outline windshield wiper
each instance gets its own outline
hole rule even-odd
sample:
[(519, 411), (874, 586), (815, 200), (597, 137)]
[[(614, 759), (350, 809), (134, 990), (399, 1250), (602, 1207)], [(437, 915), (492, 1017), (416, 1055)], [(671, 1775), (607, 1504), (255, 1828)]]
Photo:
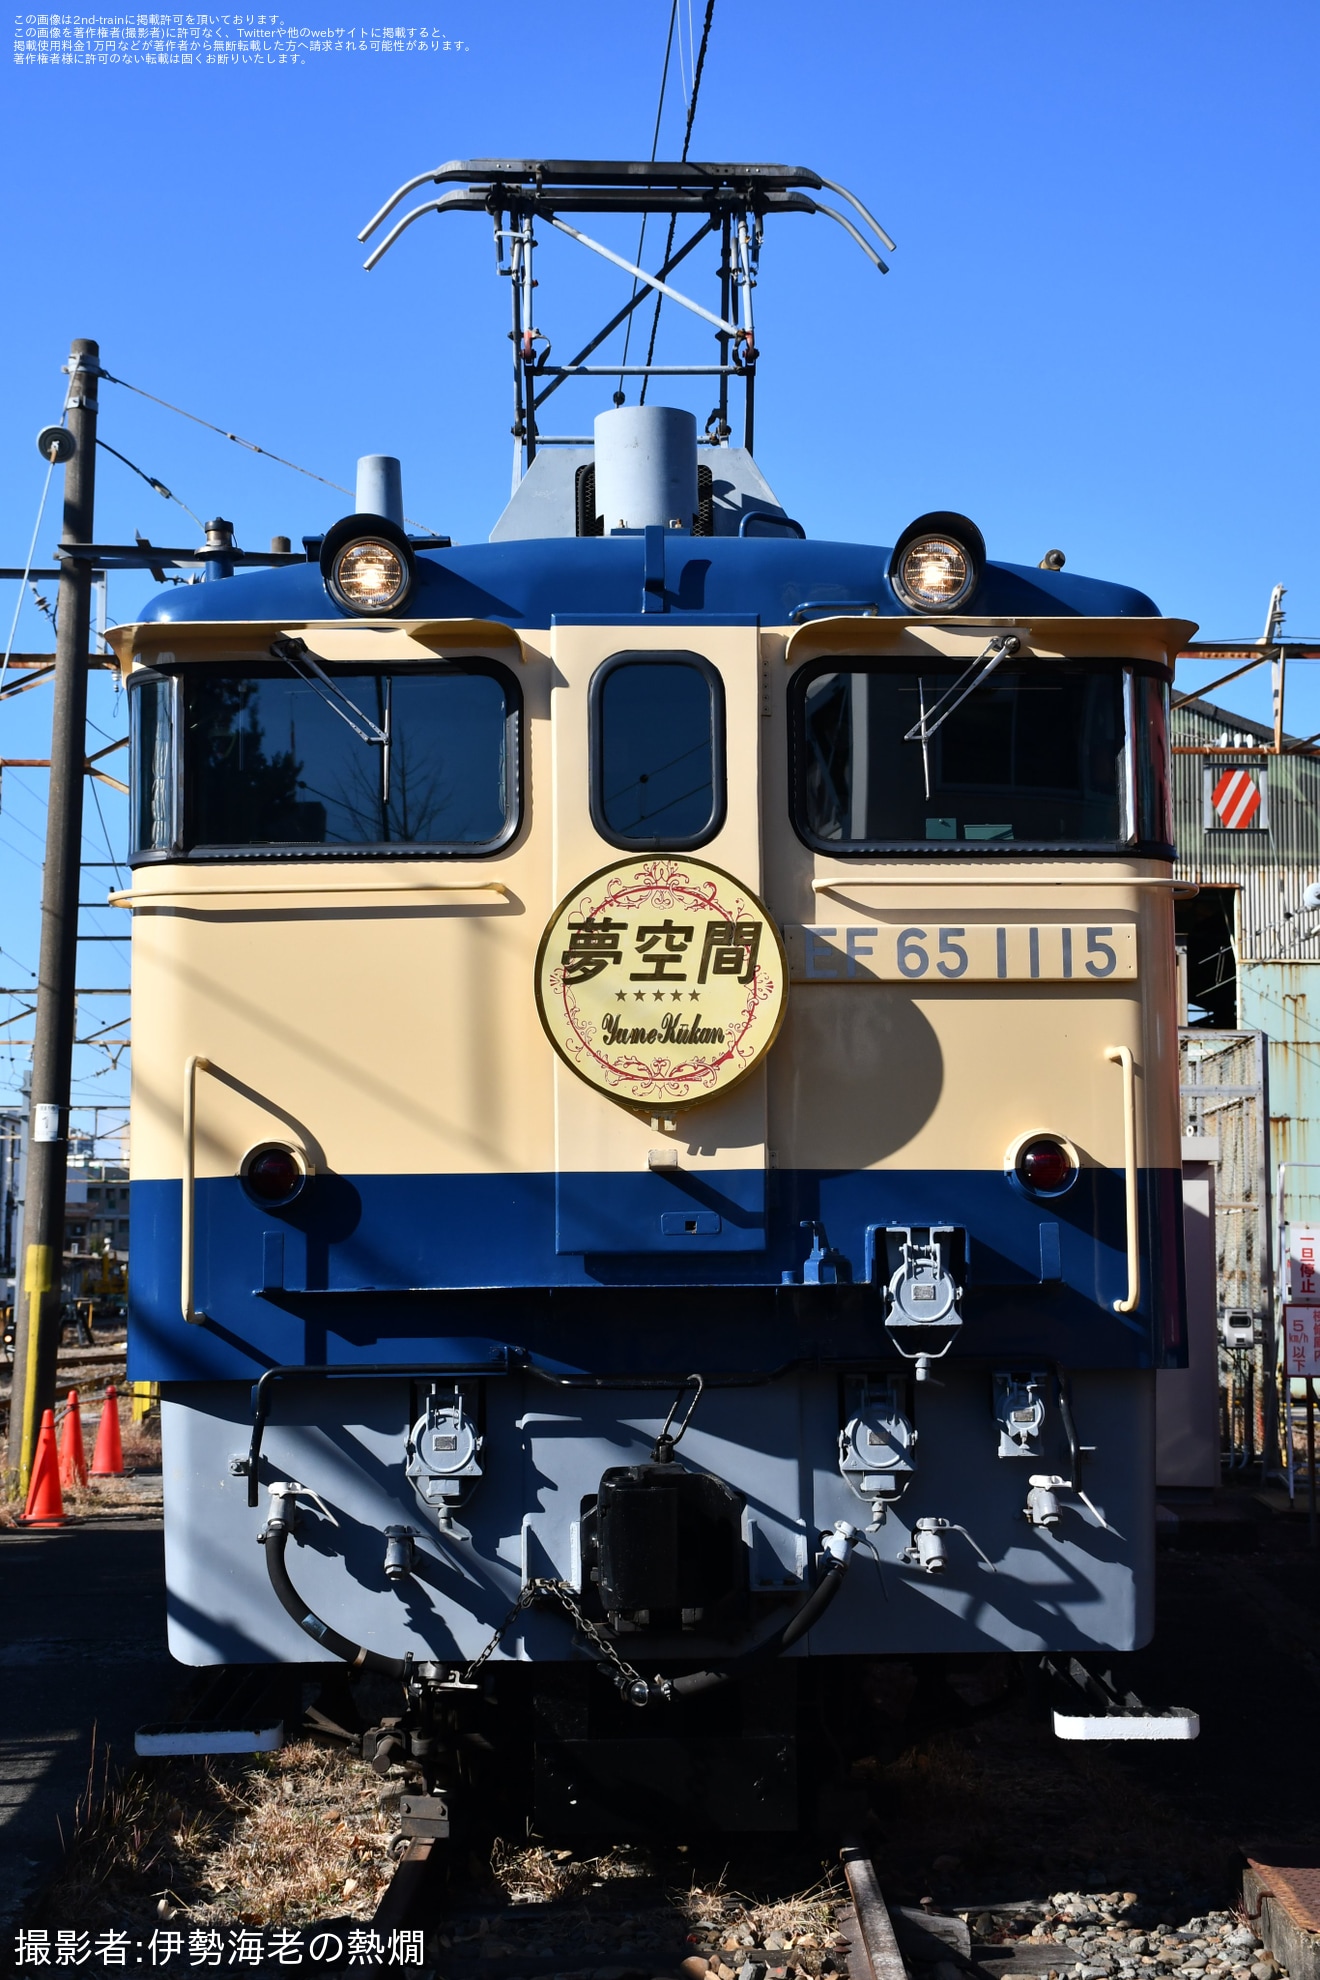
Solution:
[(903, 742), (919, 742), (924, 746), (956, 709), (988, 679), (1002, 662), (1020, 651), (1021, 640), (1012, 633), (995, 634), (980, 654), (935, 703), (929, 711), (923, 711), (918, 721), (903, 737)]
[(332, 712), (348, 725), (363, 742), (388, 749), (389, 735), (372, 721), (323, 670), (318, 660), (300, 637), (274, 641), (269, 650), (273, 658), (286, 665), (319, 695)]

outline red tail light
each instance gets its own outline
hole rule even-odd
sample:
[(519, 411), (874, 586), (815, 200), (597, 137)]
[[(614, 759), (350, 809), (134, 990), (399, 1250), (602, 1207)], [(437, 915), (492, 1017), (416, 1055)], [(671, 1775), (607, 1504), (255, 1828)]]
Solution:
[(252, 1151), (245, 1159), (241, 1173), (244, 1186), (251, 1197), (264, 1205), (278, 1205), (290, 1201), (301, 1191), (306, 1179), (306, 1168), (294, 1149), (278, 1144), (267, 1144)]
[(1060, 1141), (1044, 1136), (1031, 1139), (1019, 1150), (1015, 1165), (1018, 1178), (1026, 1188), (1041, 1194), (1056, 1194), (1068, 1187), (1077, 1172), (1075, 1162), (1068, 1148)]

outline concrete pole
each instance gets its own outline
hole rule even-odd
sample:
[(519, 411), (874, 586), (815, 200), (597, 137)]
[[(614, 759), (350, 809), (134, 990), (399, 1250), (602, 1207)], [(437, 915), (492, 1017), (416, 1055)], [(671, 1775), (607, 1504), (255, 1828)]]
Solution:
[[(25, 1491), (42, 1412), (55, 1401), (63, 1247), (70, 1088), (76, 1013), (77, 934), (86, 743), (86, 713), (92, 582), (91, 561), (61, 557), (48, 811), (23, 1247), (16, 1286), (18, 1318), (12, 1393), (9, 1461)], [(71, 384), (65, 421), (77, 448), (65, 470), (62, 545), (92, 543), (99, 347), (94, 340), (77, 339), (70, 349)]]

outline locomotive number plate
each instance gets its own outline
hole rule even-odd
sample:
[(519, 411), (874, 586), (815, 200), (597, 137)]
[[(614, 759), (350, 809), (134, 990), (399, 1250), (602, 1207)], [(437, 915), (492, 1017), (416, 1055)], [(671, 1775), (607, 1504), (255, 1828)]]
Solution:
[(788, 974), (778, 930), (761, 901), (734, 876), (695, 858), (668, 858), (622, 861), (588, 876), (559, 904), (542, 937), (535, 968), (538, 1013), (552, 1045), (572, 1071), (612, 1099), (648, 1110), (692, 1106), (722, 1094), (751, 1071), (774, 1041), (784, 1013)]
[(1092, 982), (1135, 979), (1138, 973), (1136, 931), (1133, 923), (1033, 924), (1017, 922), (965, 924), (913, 919), (911, 923), (791, 925), (784, 930), (791, 980), (796, 983), (848, 983), (919, 982), (932, 987), (949, 982)]

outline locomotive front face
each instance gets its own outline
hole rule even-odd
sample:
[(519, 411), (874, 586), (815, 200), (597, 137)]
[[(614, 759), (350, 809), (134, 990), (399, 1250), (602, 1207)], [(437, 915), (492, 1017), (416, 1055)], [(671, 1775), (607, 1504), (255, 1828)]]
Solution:
[[(812, 587), (809, 543), (663, 543), (663, 612), (582, 602), (646, 585), (652, 543), (520, 545), (568, 602), (539, 632), (443, 609), (500, 546), (416, 559), (431, 616), (374, 624), (270, 610), (271, 580), (238, 579), (265, 616), (159, 619), (133, 629), (136, 1024), (132, 1376), (162, 1382), (172, 1651), (186, 1663), (329, 1658), (335, 1634), (377, 1656), (463, 1670), (534, 1582), (554, 1587), (505, 1626), (489, 1661), (581, 1662), (606, 1642), (649, 1674), (722, 1659), (1139, 1645), (1151, 1630), (1153, 1371), (1181, 1357), (1179, 1156), (1165, 713), (1167, 658), (1186, 628), (1145, 615), (836, 616), (770, 624), (767, 597)], [(260, 1546), (272, 1487), (298, 1601), (281, 1607)], [(716, 580), (747, 583), (750, 611), (700, 610)], [(833, 587), (865, 598), (871, 565)], [(994, 660), (960, 701), (967, 668)]]

